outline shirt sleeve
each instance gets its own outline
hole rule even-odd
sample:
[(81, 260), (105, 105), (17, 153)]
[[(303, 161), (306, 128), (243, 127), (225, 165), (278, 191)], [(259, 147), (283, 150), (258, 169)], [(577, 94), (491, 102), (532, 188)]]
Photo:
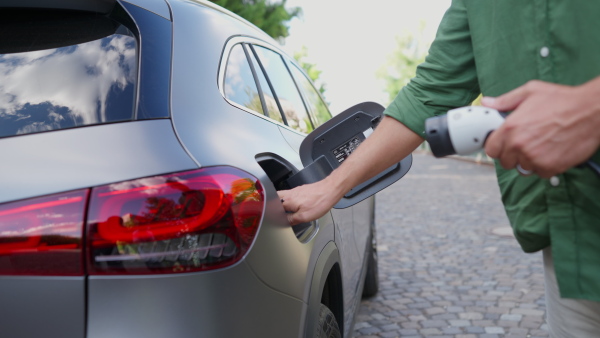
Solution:
[(463, 0), (453, 0), (451, 5), (445, 14), (440, 24), (434, 41), (424, 62), (417, 67), (416, 75), (399, 93), (383, 113), (398, 120), (420, 136), (424, 136), (424, 123), (427, 118), (444, 113), (453, 108), (468, 105), (479, 95), (480, 91), (477, 79), (477, 72), (474, 59), (466, 8)]

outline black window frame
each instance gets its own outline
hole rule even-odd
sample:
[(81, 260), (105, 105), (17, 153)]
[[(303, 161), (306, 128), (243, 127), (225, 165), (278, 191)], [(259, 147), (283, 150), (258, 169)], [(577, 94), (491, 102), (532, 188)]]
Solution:
[[(288, 64), (289, 60), (280, 52), (272, 48), (273, 47), (257, 44), (261, 47), (267, 49), (271, 51), (279, 56), (286, 70), (288, 75), (291, 79), (296, 91), (300, 98), (303, 106), (308, 117), (310, 123), (313, 131), (316, 128), (307, 105), (306, 100), (303, 95), (299, 87), (297, 82), (289, 68)], [(253, 52), (256, 59), (259, 64), (264, 76), (267, 80), (278, 106), (280, 113), (284, 120), (286, 125), (290, 128), (299, 132), (305, 133), (290, 126), (289, 126), (275, 88), (274, 88), (267, 72), (254, 47), (254, 44), (249, 44)], [(254, 81), (257, 81), (256, 77)]]
[[(295, 67), (301, 74), (301, 76), (304, 76), (321, 100), (326, 108), (329, 114), (329, 121), (333, 116), (326, 101), (313, 82), (303, 69), (302, 67), (295, 63), (290, 60), (286, 60), (290, 63), (287, 67)], [(313, 112), (311, 108), (308, 104), (309, 99), (305, 96), (307, 95), (304, 90), (300, 89), (300, 85), (298, 83), (298, 79), (294, 76), (294, 72), (288, 69), (294, 80), (302, 98), (306, 106), (314, 128), (316, 128), (322, 124), (326, 121), (318, 125), (315, 124), (316, 116), (316, 112)]]

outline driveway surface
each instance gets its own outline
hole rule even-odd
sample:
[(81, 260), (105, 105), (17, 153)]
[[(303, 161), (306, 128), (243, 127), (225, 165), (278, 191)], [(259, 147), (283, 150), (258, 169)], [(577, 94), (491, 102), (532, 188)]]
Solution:
[(545, 323), (544, 286), (541, 253), (524, 254), (514, 238), (502, 206), (493, 167), (455, 159), (437, 159), (429, 155), (416, 153), (414, 157), (412, 169), (404, 178), (377, 195), (377, 221), (380, 282), (380, 290), (377, 296), (363, 300), (356, 320), (354, 337), (451, 337), (455, 338), (498, 337), (549, 337)]

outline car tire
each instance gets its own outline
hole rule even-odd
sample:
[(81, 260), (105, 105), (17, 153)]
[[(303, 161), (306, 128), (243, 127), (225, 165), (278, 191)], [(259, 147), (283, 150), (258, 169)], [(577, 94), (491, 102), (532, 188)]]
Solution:
[(338, 325), (337, 321), (334, 315), (326, 305), (322, 304), (320, 305), (319, 316), (316, 331), (313, 336), (316, 338), (341, 338), (341, 332)]
[(371, 231), (371, 242), (367, 254), (368, 254), (367, 261), (367, 268), (363, 290), (362, 297), (372, 297), (376, 295), (378, 291), (379, 285), (378, 263), (377, 246), (377, 241), (375, 228), (376, 227), (372, 226)]

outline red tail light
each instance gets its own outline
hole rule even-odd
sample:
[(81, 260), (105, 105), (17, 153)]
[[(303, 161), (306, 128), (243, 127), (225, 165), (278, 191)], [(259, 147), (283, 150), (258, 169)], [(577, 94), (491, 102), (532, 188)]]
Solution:
[[(212, 167), (186, 172), (140, 179), (93, 188), (7, 203), (0, 205), (0, 275), (40, 275), (83, 276), (87, 267), (88, 274), (142, 274), (175, 273), (210, 270), (232, 265), (243, 257), (253, 242), (263, 214), (264, 200), (262, 188), (257, 179), (240, 170), (228, 167)], [(85, 232), (84, 223), (86, 209), (89, 214)], [(82, 236), (87, 235), (85, 254)]]
[(258, 181), (246, 173), (236, 169), (224, 167), (214, 167), (187, 172), (130, 181), (92, 189), (88, 220), (89, 274), (130, 274), (171, 273), (207, 270), (227, 266), (237, 262), (248, 250), (258, 229), (264, 206), (262, 189)]
[(85, 206), (88, 190), (81, 190), (4, 204), (0, 206), (0, 275), (83, 275), (82, 238)]

